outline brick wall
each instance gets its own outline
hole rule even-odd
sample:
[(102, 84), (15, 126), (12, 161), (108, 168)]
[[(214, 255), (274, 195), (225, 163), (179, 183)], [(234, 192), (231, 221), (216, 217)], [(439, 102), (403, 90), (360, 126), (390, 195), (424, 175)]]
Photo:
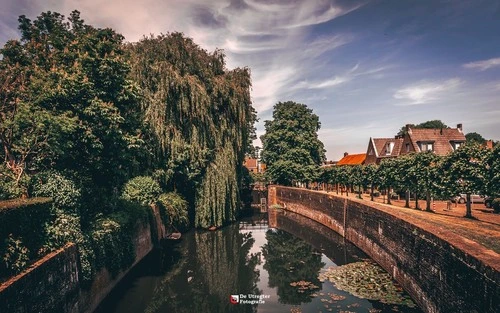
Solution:
[(162, 238), (164, 234), (158, 234), (156, 227), (152, 233), (149, 223), (143, 224), (139, 222), (133, 241), (136, 258), (134, 264), (114, 277), (111, 276), (107, 269), (101, 269), (96, 275), (90, 288), (82, 288), (78, 275), (79, 271), (78, 252), (76, 245), (71, 243), (61, 249), (49, 254), (34, 264), (27, 270), (6, 282), (0, 285), (0, 312), (17, 313), (47, 312), (68, 313), (93, 312), (98, 305), (135, 264), (141, 260), (152, 250), (155, 239)]
[(492, 266), (455, 247), (444, 238), (438, 237), (422, 228), (400, 219), (388, 213), (355, 200), (303, 189), (270, 186), (269, 194), (275, 194), (275, 203), (284, 204), (287, 210), (303, 215), (316, 221), (343, 235), (377, 262), (399, 282), (425, 312), (477, 312), (486, 313), (500, 312), (500, 273)]

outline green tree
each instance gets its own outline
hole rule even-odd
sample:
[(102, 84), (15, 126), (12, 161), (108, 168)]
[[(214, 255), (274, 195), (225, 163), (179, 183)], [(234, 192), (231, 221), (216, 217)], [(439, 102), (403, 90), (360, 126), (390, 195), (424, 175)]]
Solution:
[(317, 133), (321, 126), (318, 116), (314, 114), (306, 105), (289, 101), (285, 102), (278, 102), (274, 107), (273, 116), (273, 120), (265, 121), (265, 125), (266, 133), (260, 137), (263, 145), (262, 160), (266, 163), (267, 167), (268, 177), (273, 181), (279, 184), (290, 185), (293, 181), (306, 182), (311, 182), (316, 178), (319, 165), (325, 160), (325, 152), (323, 144), (319, 139)]
[(352, 184), (356, 187), (357, 191), (357, 197), (362, 200), (362, 193), (364, 180), (363, 165), (356, 165), (351, 168), (350, 176), (350, 180)]
[(496, 145), (494, 149), (490, 152), (488, 154), (485, 159), (487, 174), (486, 194), (492, 197), (500, 197), (500, 145)]
[(147, 136), (152, 157), (150, 165), (163, 171), (165, 175), (160, 175), (166, 188), (180, 192), (185, 199), (190, 200), (191, 217), (196, 227), (220, 226), (236, 219), (240, 202), (240, 192), (244, 175), (242, 163), (254, 137), (256, 114), (251, 104), (250, 93), (251, 80), (249, 68), (237, 68), (229, 71), (225, 65), (225, 55), (220, 49), (210, 53), (202, 49), (191, 40), (178, 32), (154, 37), (148, 37), (128, 46), (132, 69), (131, 76), (140, 86), (143, 93), (142, 106), (149, 131)]
[(363, 180), (363, 185), (370, 188), (370, 197), (371, 201), (374, 201), (374, 189), (376, 185), (377, 181), (376, 179), (377, 165), (373, 164), (370, 164), (363, 166), (363, 172), (362, 170)]
[[(416, 129), (420, 128), (429, 129), (433, 129), (450, 128), (440, 120), (428, 120), (430, 121), (423, 122), (419, 124), (407, 124), (412, 128), (416, 128)], [(401, 127), (401, 128), (397, 134), (398, 136), (405, 135), (406, 133), (406, 125)]]
[[(439, 177), (437, 167), (439, 157), (435, 154), (429, 151), (427, 152), (417, 153), (412, 156), (411, 165), (409, 168), (410, 176), (415, 177), (415, 185), (417, 192), (421, 192), (425, 194), (426, 200), (426, 210), (431, 212), (431, 195), (433, 195), (436, 188), (435, 182), (437, 181)], [(418, 204), (416, 204), (416, 208), (418, 208)]]
[(465, 145), (446, 156), (441, 165), (440, 171), (444, 174), (443, 179), (443, 185), (446, 189), (449, 196), (462, 193), (466, 194), (466, 213), (465, 217), (472, 218), (470, 195), (476, 193), (484, 195), (485, 191), (487, 172), (487, 167), (485, 161), (485, 157), (488, 151), (484, 147), (477, 145)]
[(391, 189), (397, 184), (399, 172), (398, 169), (397, 159), (392, 158), (388, 158), (383, 160), (377, 170), (376, 176), (377, 174), (380, 186), (386, 190), (387, 198), (387, 203), (391, 205)]
[(483, 136), (476, 132), (470, 132), (465, 135), (466, 141), (468, 144), (471, 143), (483, 144), (487, 141), (486, 140)]
[(123, 37), (109, 29), (99, 29), (84, 24), (75, 10), (67, 23), (63, 15), (50, 12), (42, 13), (34, 22), (23, 16), (19, 17), (21, 40), (10, 40), (0, 51), (3, 57), (0, 64), (2, 90), (0, 94), (2, 108), (0, 116), (0, 133), (4, 163), (11, 176), (17, 180), (23, 175), (49, 168), (70, 169), (91, 177), (95, 184), (110, 184), (124, 181), (130, 168), (132, 145), (137, 142), (137, 120), (133, 118), (137, 103), (137, 97), (132, 82), (126, 79), (128, 67), (123, 55), (122, 45)]

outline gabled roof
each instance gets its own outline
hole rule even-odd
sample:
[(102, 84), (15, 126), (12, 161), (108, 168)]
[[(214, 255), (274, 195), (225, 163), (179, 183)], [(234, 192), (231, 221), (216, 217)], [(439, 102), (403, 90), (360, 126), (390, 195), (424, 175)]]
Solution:
[(344, 156), (342, 159), (337, 162), (337, 165), (363, 165), (366, 158), (366, 154), (365, 153), (363, 154), (356, 154)]
[(451, 143), (456, 142), (465, 142), (466, 139), (465, 136), (461, 130), (457, 128), (444, 128), (442, 129), (411, 129), (408, 131), (408, 135), (416, 151), (420, 153), (420, 149), (418, 143), (421, 142), (429, 142), (433, 143), (433, 148), (434, 152), (438, 155), (445, 155), (453, 151), (453, 146), (452, 148)]
[(402, 138), (373, 138), (372, 140), (375, 147), (375, 153), (377, 157), (389, 156), (385, 153), (386, 146), (391, 143), (395, 143), (392, 150), (390, 156), (397, 156), (401, 153), (400, 152), (402, 146), (403, 140)]
[(244, 166), (248, 168), (249, 169), (257, 168), (257, 159), (251, 158), (247, 158), (246, 160), (245, 158)]

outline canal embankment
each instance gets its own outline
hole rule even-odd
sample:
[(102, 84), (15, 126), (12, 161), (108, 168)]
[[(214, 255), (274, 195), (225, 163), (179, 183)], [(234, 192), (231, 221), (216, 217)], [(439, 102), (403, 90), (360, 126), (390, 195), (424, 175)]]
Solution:
[(71, 243), (47, 255), (36, 262), (26, 270), (0, 285), (0, 312), (19, 313), (44, 312), (74, 313), (83, 312), (93, 312), (98, 305), (135, 265), (151, 252), (155, 243), (165, 237), (165, 231), (159, 217), (158, 208), (153, 208), (153, 218), (148, 221), (138, 221), (132, 236), (133, 251), (135, 256), (134, 261), (130, 266), (114, 275), (105, 267), (99, 270), (89, 286), (85, 284), (80, 276), (81, 270), (81, 262), (76, 245)]
[(377, 203), (304, 189), (276, 186), (270, 186), (268, 192), (268, 205), (279, 204), (286, 210), (305, 216), (328, 227), (341, 235), (365, 252), (394, 277), (425, 312), (500, 312), (500, 254), (476, 242), (444, 227), (438, 228), (434, 223), (419, 219), (413, 219), (406, 214), (400, 214), (397, 209)]

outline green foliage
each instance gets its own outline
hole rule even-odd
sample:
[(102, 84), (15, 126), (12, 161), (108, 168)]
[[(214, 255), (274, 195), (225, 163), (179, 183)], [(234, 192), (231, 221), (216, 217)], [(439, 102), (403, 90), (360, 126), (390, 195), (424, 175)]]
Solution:
[[(431, 120), (429, 121), (423, 122), (419, 124), (415, 125), (416, 124), (409, 124), (410, 127), (416, 129), (422, 128), (425, 129), (433, 129), (450, 128), (440, 120)], [(406, 134), (406, 124), (404, 127), (403, 125), (397, 135), (400, 136)]]
[(493, 198), (492, 204), (492, 208), (493, 208), (495, 212), (500, 213), (500, 198), (495, 198), (494, 200)]
[(486, 194), (493, 196), (500, 196), (500, 145), (496, 145), (494, 149), (488, 153), (485, 157), (485, 164), (487, 173), (486, 174)]
[(487, 141), (486, 140), (483, 136), (476, 132), (470, 132), (465, 135), (466, 140), (467, 144), (471, 143), (480, 144), (482, 145), (483, 144)]
[(194, 210), (195, 227), (219, 226), (230, 221), (234, 221), (240, 201), (239, 194), (243, 158), (255, 133), (254, 123), (257, 115), (251, 105), (250, 92), (250, 73), (247, 68), (230, 70), (225, 69), (225, 57), (221, 49), (209, 53), (198, 46), (190, 39), (177, 32), (152, 38), (148, 37), (128, 47), (132, 68), (131, 76), (140, 86), (143, 92), (142, 106), (149, 131), (147, 135), (153, 164), (166, 172), (161, 177), (169, 188), (175, 190), (191, 201), (190, 205)]
[(450, 196), (462, 193), (475, 194), (485, 194), (486, 179), (487, 173), (485, 163), (485, 156), (487, 156), (487, 152), (485, 148), (478, 145), (464, 145), (447, 156), (446, 156), (441, 165), (441, 172), (446, 173), (443, 178), (443, 186)]
[(325, 158), (325, 152), (323, 144), (318, 138), (317, 133), (321, 126), (318, 116), (312, 113), (312, 110), (303, 104), (288, 101), (286, 102), (278, 102), (274, 107), (273, 116), (273, 120), (265, 122), (266, 133), (261, 138), (263, 146), (262, 159), (267, 165), (267, 176), (270, 180), (283, 185), (291, 185), (293, 181), (304, 182), (309, 182), (317, 180), (319, 173), (319, 167)]
[(6, 239), (4, 244), (5, 248), (5, 252), (2, 257), (4, 270), (12, 275), (18, 274), (19, 273), (26, 268), (30, 259), (29, 256), (29, 251), (23, 244), (21, 238), (16, 238), (10, 233), (7, 239)]
[[(97, 203), (107, 203), (114, 188), (123, 183), (138, 166), (137, 159), (142, 142), (139, 138), (141, 129), (139, 95), (136, 86), (127, 77), (129, 69), (123, 50), (123, 37), (110, 29), (101, 29), (86, 25), (75, 10), (67, 23), (63, 15), (51, 12), (42, 13), (34, 22), (23, 16), (19, 17), (21, 40), (10, 40), (0, 51), (0, 107), (1, 158), (7, 171), (3, 177), (22, 189), (24, 177), (48, 169), (73, 172), (85, 185), (84, 193), (89, 195), (85, 202), (87, 208), (94, 209)], [(99, 212), (88, 212), (92, 215)]]
[(113, 213), (107, 216), (99, 217), (93, 224), (89, 233), (90, 243), (95, 254), (95, 260), (92, 265), (94, 272), (104, 267), (108, 269), (112, 275), (115, 275), (132, 264), (135, 258), (135, 251), (133, 241), (133, 235), (136, 229), (137, 221), (145, 222), (148, 216), (147, 212), (148, 208), (139, 204), (127, 201), (121, 201), (119, 204), (121, 211)]
[(38, 197), (50, 197), (53, 201), (53, 212), (59, 210), (64, 212), (77, 213), (82, 201), (81, 196), (81, 192), (80, 190), (73, 181), (67, 178), (60, 173), (53, 171), (43, 172), (34, 176), (31, 180), (31, 195)]
[(123, 189), (122, 196), (123, 199), (138, 203), (144, 205), (149, 205), (154, 203), (158, 200), (158, 196), (161, 194), (161, 189), (157, 181), (155, 181), (152, 177), (146, 176), (140, 176), (133, 178), (126, 183)]
[(163, 222), (166, 227), (173, 225), (178, 228), (185, 229), (189, 226), (188, 206), (188, 202), (179, 194), (174, 192), (166, 193), (160, 195), (158, 199), (162, 215)]

